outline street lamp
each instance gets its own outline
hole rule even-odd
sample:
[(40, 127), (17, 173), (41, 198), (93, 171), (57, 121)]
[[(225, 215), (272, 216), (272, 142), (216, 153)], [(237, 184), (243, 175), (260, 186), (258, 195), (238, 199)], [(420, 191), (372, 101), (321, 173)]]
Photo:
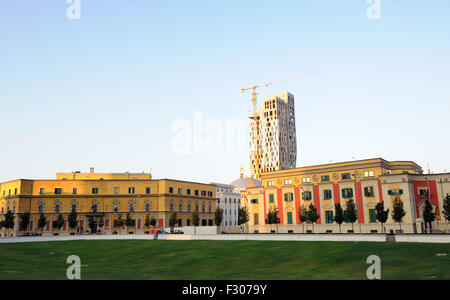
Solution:
[(357, 195), (358, 197), (357, 180), (358, 176), (354, 173), (350, 174), (354, 177), (355, 185), (355, 204), (357, 208), (357, 213), (358, 211), (357, 216), (358, 222), (359, 224), (360, 234), (362, 233), (361, 224), (359, 216), (359, 213), (357, 204), (358, 200)]

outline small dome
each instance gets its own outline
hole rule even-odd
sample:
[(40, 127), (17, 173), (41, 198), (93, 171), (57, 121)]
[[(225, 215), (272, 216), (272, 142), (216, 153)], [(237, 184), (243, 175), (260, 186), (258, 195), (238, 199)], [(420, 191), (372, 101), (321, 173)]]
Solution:
[(240, 178), (232, 182), (231, 185), (236, 189), (243, 189), (255, 187), (261, 187), (262, 185), (261, 181), (259, 181), (253, 178), (247, 177), (246, 178), (244, 174), (244, 170), (243, 166), (241, 166), (240, 171)]
[(255, 180), (257, 179), (246, 177), (248, 178), (240, 178), (232, 182), (231, 184), (234, 188), (239, 189), (243, 189), (255, 187), (261, 187), (262, 185), (261, 181)]

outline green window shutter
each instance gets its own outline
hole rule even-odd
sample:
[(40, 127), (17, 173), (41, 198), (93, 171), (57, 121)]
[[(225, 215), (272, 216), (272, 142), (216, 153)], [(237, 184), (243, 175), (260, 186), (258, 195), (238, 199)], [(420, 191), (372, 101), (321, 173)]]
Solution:
[(376, 213), (375, 209), (369, 209), (370, 222), (372, 223), (376, 223)]
[(399, 191), (400, 196), (401, 195), (403, 195), (403, 190), (401, 188)]
[(269, 202), (272, 203), (274, 202), (274, 196), (275, 195), (271, 194), (269, 196)]
[(287, 214), (288, 224), (293, 224), (292, 216), (292, 212), (288, 212)]

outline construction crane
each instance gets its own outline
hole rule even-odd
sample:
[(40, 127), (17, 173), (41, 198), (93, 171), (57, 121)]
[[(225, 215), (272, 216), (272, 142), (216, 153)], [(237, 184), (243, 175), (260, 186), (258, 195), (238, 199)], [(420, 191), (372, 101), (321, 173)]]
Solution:
[(241, 89), (241, 94), (247, 91), (252, 90), (253, 115), (252, 114), (251, 119), (253, 119), (255, 127), (255, 141), (256, 151), (254, 159), (255, 165), (256, 180), (260, 180), (260, 172), (261, 168), (259, 160), (260, 152), (260, 145), (258, 119), (257, 102), (257, 97), (256, 89), (263, 87), (268, 87), (272, 85), (292, 80), (309, 76), (316, 74), (320, 72), (318, 69), (317, 71), (309, 73), (299, 75), (291, 77), (276, 81), (270, 82), (264, 84), (254, 85), (250, 87)]

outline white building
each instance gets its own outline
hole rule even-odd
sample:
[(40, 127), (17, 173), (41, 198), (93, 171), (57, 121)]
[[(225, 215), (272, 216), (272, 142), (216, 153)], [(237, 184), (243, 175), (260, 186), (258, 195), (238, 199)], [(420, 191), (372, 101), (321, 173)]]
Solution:
[[(266, 99), (263, 106), (259, 108), (257, 126), (255, 126), (255, 122), (253, 118), (249, 125), (250, 155), (250, 172), (252, 177), (259, 180), (261, 177), (261, 173), (273, 171), (290, 169), (296, 167), (297, 151), (295, 115), (294, 96), (288, 92), (285, 92)], [(260, 144), (259, 159), (257, 156), (257, 145), (256, 140), (258, 128), (259, 130), (259, 146)]]
[(216, 185), (216, 189), (217, 203), (216, 207), (224, 210), (224, 214), (223, 219), (221, 226), (229, 227), (232, 226), (238, 226), (238, 213), (241, 203), (241, 197), (240, 193), (234, 193), (234, 187), (231, 185), (215, 183), (210, 184)]

